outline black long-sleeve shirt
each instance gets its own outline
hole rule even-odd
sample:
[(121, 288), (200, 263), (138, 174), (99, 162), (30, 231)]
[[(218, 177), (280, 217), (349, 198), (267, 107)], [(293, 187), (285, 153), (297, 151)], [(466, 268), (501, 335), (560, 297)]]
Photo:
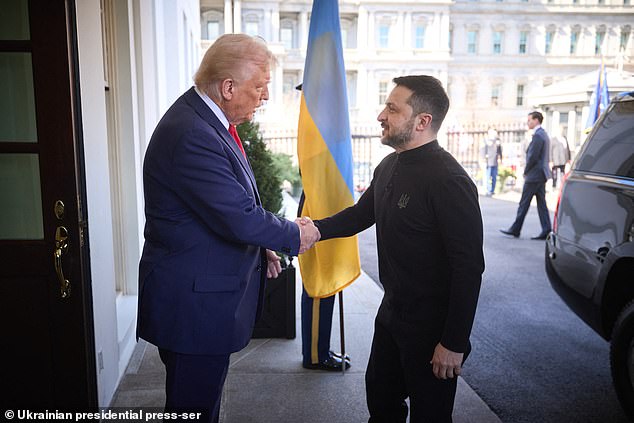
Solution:
[(484, 265), (482, 246), (483, 238), (482, 222), (476, 187), (460, 164), (434, 141), (417, 148), (388, 155), (376, 168), (371, 185), (356, 204), (331, 217), (316, 221), (323, 240), (354, 235), (376, 223), (380, 280), (385, 290), (384, 303), (410, 320), (428, 325), (441, 325), (442, 335), (440, 341), (444, 347), (456, 352), (466, 352), (475, 313)]

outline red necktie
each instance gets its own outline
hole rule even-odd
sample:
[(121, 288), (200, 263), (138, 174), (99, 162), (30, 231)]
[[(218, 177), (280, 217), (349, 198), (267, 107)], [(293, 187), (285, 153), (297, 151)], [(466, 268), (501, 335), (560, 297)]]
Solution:
[(235, 125), (231, 124), (230, 123), (228, 131), (233, 138), (237, 144), (245, 158), (246, 156), (245, 151), (242, 144), (241, 140), (236, 129)]

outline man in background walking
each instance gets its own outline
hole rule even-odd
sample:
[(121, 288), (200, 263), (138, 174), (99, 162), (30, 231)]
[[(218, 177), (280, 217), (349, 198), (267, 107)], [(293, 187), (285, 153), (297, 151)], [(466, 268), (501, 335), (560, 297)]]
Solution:
[(526, 155), (526, 163), (524, 171), (524, 183), (515, 221), (509, 229), (499, 229), (503, 234), (510, 235), (516, 238), (520, 236), (521, 229), (533, 197), (537, 198), (537, 208), (542, 229), (539, 234), (531, 238), (534, 240), (545, 240), (548, 234), (551, 230), (551, 224), (550, 217), (545, 198), (545, 185), (551, 173), (549, 166), (549, 159), (550, 141), (546, 131), (542, 128), (543, 116), (540, 112), (534, 111), (528, 114), (527, 127), (534, 131), (531, 142), (528, 147)]

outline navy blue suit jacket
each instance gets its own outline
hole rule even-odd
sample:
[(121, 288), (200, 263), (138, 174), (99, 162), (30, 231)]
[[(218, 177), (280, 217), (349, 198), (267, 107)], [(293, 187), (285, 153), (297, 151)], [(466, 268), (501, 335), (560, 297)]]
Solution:
[(145, 156), (143, 172), (146, 217), (145, 242), (139, 268), (139, 303), (137, 336), (165, 349), (186, 354), (226, 354), (242, 349), (248, 343), (261, 304), (266, 273), (265, 248), (293, 255), (298, 253), (300, 241), (299, 230), (295, 223), (277, 217), (262, 208), (252, 170), (231, 136), (212, 111), (192, 88), (179, 98), (163, 116), (152, 136)]
[(550, 178), (551, 174), (549, 166), (549, 162), (550, 140), (545, 130), (540, 126), (534, 133), (526, 154), (526, 163), (524, 173), (524, 178), (525, 182), (545, 182)]

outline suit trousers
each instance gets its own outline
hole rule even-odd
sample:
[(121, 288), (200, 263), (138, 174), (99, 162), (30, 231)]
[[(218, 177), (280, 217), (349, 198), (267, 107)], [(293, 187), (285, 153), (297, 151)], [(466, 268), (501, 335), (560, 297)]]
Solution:
[(537, 200), (537, 208), (543, 234), (547, 233), (552, 229), (551, 224), (550, 217), (545, 198), (545, 181), (543, 182), (525, 182), (522, 191), (520, 202), (518, 208), (516, 218), (509, 231), (519, 234), (523, 225), (524, 220), (528, 211), (533, 197), (535, 196)]
[(301, 308), (302, 340), (303, 365), (316, 364), (329, 358), (331, 331), (335, 296), (319, 299), (311, 298), (304, 289), (302, 289)]
[(451, 422), (457, 384), (457, 378), (443, 380), (435, 377), (430, 363), (434, 350), (440, 339), (440, 331), (422, 328), (426, 323), (413, 323), (404, 321), (396, 315), (380, 310), (375, 323), (375, 330), (366, 375), (366, 394), (370, 416), (369, 423), (406, 423), (408, 408), (405, 399), (409, 397), (411, 410), (409, 423), (434, 422)]
[(230, 354), (212, 355), (196, 355), (182, 354), (159, 348), (160, 357), (166, 369), (166, 395), (165, 412), (194, 412), (203, 411), (204, 419), (198, 421), (215, 423), (219, 421), (220, 406), (223, 387), (228, 370)]

